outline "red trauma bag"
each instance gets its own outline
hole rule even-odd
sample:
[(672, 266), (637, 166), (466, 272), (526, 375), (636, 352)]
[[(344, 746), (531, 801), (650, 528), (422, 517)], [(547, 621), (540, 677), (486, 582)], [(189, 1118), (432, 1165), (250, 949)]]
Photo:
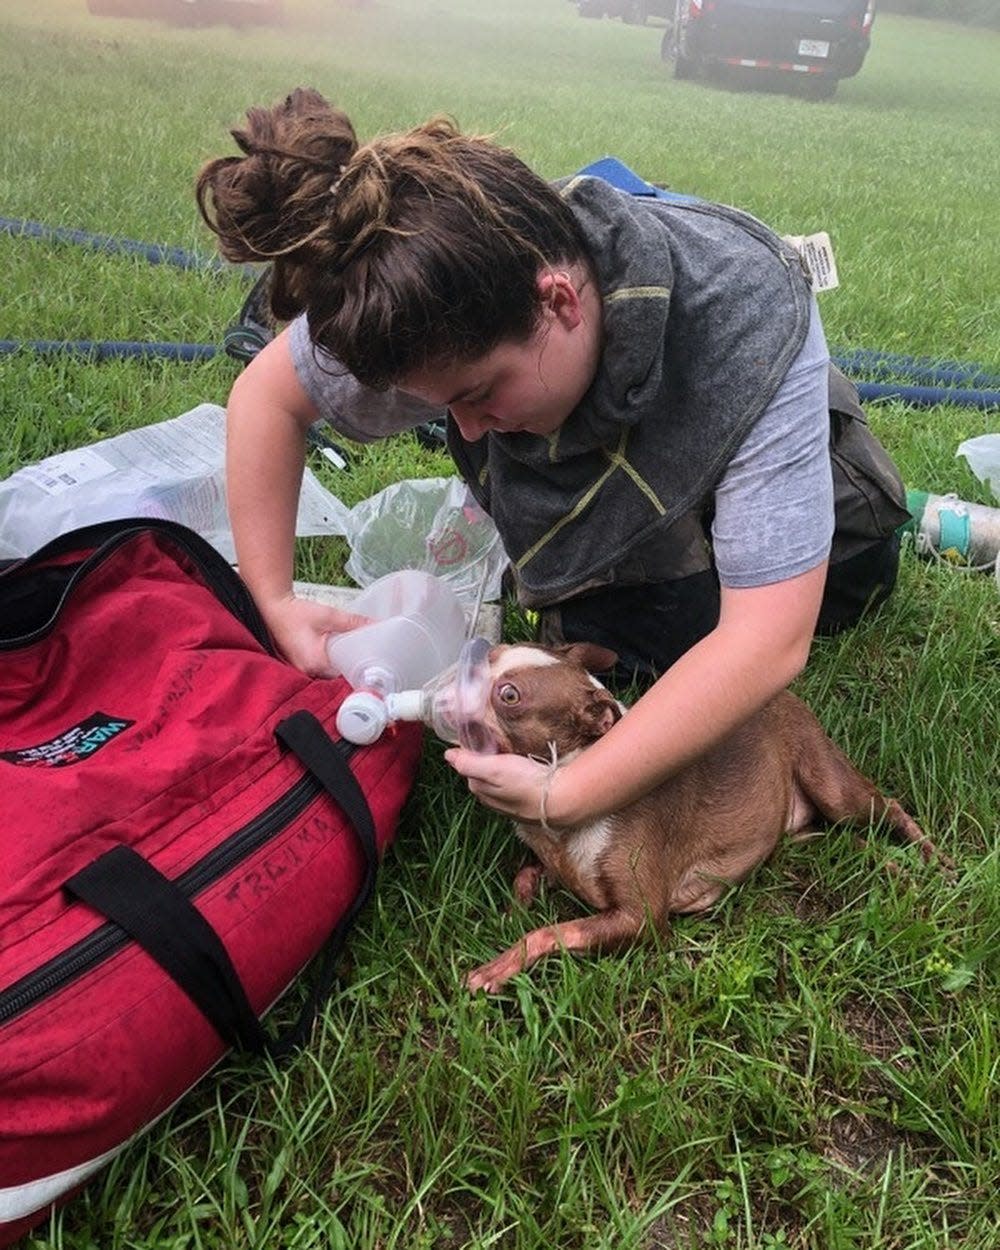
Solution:
[[(0, 572), (0, 788), (4, 805), (0, 859), (0, 1245), (10, 1244), (176, 1102), (232, 1046), (281, 1056), (303, 1042), (317, 1007), (331, 987), (346, 929), (369, 894), (378, 856), (390, 839), (417, 767), (420, 727), (404, 726), (369, 747), (355, 748), (333, 737), (334, 714), (348, 688), (343, 680), (311, 679), (277, 657), (249, 594), (225, 561), (197, 535), (179, 525), (142, 520), (110, 522), (68, 534)], [(321, 949), (323, 956), (300, 1019), (279, 1039), (264, 1033), (258, 1018)]]

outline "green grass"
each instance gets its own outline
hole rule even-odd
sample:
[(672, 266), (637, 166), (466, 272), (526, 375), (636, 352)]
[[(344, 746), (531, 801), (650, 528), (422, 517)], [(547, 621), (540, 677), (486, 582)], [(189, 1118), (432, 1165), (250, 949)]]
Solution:
[[(899, 797), (959, 864), (952, 883), (873, 834), (864, 850), (839, 834), (787, 848), (708, 917), (679, 919), (669, 939), (614, 958), (550, 958), (496, 999), (468, 997), (462, 975), (543, 919), (579, 914), (572, 897), (552, 891), (526, 913), (506, 901), (520, 855), (506, 823), (472, 803), (432, 743), (374, 903), (352, 936), (349, 972), (305, 1051), (281, 1071), (230, 1060), (38, 1233), (33, 1243), (75, 1250), (531, 1248), (649, 1250), (713, 1246), (823, 1250), (993, 1250), (1000, 1243), (997, 966), (1000, 900), (1000, 602), (994, 582), (906, 554), (892, 603), (848, 638), (819, 642), (798, 688), (858, 764)], [(1000, 274), (996, 230), (1000, 35), (883, 14), (866, 68), (828, 103), (672, 80), (658, 59), (659, 29), (579, 20), (567, 0), (378, 0), (371, 4), (287, 0), (294, 19), (283, 31), (186, 30), (87, 17), (83, 0), (6, 0), (0, 15), (0, 202), (3, 214), (210, 252), (190, 191), (199, 162), (229, 149), (224, 132), (248, 106), (311, 82), (346, 106), (365, 135), (450, 111), (466, 127), (497, 133), (553, 177), (611, 151), (652, 179), (748, 208), (786, 233), (831, 232), (843, 285), (820, 305), (833, 344), (970, 360), (1000, 372)], [(4, 279), (0, 337), (217, 340), (243, 299), (244, 283), (23, 239), (0, 238)], [(46, 454), (226, 397), (236, 365), (48, 361), (0, 357), (1, 474)], [(883, 404), (870, 417), (910, 484), (991, 502), (953, 451), (961, 439), (996, 427), (996, 413)], [(446, 471), (445, 461), (403, 438), (358, 452), (349, 474), (313, 466), (349, 504), (397, 478)], [(301, 544), (302, 576), (335, 578), (344, 553), (336, 542)]]

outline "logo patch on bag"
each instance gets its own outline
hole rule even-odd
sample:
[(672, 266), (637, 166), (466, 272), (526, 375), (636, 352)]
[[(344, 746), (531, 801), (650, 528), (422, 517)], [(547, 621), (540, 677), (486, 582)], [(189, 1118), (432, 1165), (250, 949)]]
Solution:
[(42, 743), (9, 751), (0, 751), (0, 759), (15, 765), (61, 767), (78, 763), (90, 757), (135, 722), (101, 712), (96, 712), (80, 723), (67, 729), (54, 738)]

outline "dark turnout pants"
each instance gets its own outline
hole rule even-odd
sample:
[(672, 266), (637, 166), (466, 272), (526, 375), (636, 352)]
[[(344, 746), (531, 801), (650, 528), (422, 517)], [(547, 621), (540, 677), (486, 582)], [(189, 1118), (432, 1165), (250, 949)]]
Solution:
[[(719, 617), (720, 589), (714, 569), (669, 582), (629, 587), (614, 587), (545, 609), (540, 613), (539, 641), (550, 645), (578, 641), (593, 641), (614, 650), (620, 658), (613, 676), (616, 682), (647, 681), (659, 675), (716, 626)], [(856, 624), (867, 611), (890, 595), (896, 580), (900, 544), (897, 534), (829, 567), (816, 633), (831, 635)]]

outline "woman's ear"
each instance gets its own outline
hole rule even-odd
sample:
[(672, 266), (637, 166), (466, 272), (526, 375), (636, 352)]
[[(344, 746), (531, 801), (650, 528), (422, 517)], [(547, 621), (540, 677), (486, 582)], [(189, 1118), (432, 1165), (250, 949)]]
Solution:
[(564, 270), (547, 269), (540, 272), (537, 279), (537, 285), (543, 314), (560, 322), (565, 329), (575, 329), (583, 319), (583, 310), (579, 292), (570, 274)]

